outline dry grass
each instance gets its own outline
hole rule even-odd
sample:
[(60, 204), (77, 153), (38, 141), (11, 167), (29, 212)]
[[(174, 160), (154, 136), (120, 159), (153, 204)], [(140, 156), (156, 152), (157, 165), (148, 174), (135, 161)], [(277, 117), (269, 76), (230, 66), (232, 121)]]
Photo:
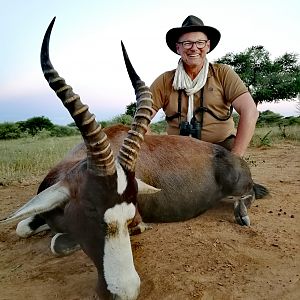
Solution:
[[(44, 138), (39, 137), (33, 138), (28, 138), (13, 140), (0, 140), (0, 151), (1, 155), (0, 160), (0, 185), (7, 185), (14, 182), (33, 182), (39, 179), (47, 173), (49, 169), (59, 162), (70, 149), (81, 141), (81, 136), (71, 136), (73, 137), (50, 138), (52, 137)], [(284, 131), (278, 127), (271, 127), (257, 128), (251, 143), (252, 147), (271, 146), (274, 144), (290, 141), (297, 143), (300, 141), (300, 126), (289, 126), (284, 129)]]
[(80, 136), (72, 136), (74, 137), (50, 138), (41, 139), (33, 138), (29, 138), (5, 141), (0, 141), (0, 151), (1, 155), (0, 162), (0, 185), (6, 185), (13, 182), (20, 182), (32, 180), (46, 174), (49, 169), (64, 157), (65, 154), (75, 145), (80, 142), (81, 138)]
[(300, 142), (300, 127), (299, 125), (295, 125), (293, 126), (288, 126), (280, 128), (279, 126), (273, 127), (268, 127), (256, 128), (255, 133), (252, 139), (251, 146), (257, 147), (264, 146), (272, 146), (273, 144), (280, 143), (287, 141), (290, 141), (298, 143)]

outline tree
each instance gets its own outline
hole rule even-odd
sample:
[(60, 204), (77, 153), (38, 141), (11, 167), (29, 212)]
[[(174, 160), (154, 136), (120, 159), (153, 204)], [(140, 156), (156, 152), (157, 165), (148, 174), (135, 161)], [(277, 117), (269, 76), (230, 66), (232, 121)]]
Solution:
[(0, 140), (5, 139), (11, 139), (20, 138), (22, 134), (22, 133), (18, 125), (14, 123), (8, 122), (4, 122), (6, 123), (0, 123)]
[(136, 102), (134, 102), (130, 103), (130, 104), (126, 106), (126, 109), (125, 114), (130, 116), (133, 117), (134, 117), (136, 110)]
[(112, 121), (113, 124), (118, 124), (131, 125), (133, 120), (133, 117), (129, 116), (131, 115), (125, 114), (120, 114), (122, 115), (118, 115), (113, 118)]
[(51, 131), (54, 125), (49, 119), (43, 116), (39, 117), (33, 117), (25, 121), (21, 121), (16, 123), (22, 131), (26, 131), (33, 136), (43, 129), (45, 129)]
[(294, 100), (294, 99), (300, 91), (300, 65), (297, 60), (297, 54), (291, 53), (286, 53), (280, 57), (276, 58), (272, 63), (269, 52), (262, 46), (252, 46), (244, 51), (236, 54), (232, 53), (227, 54), (216, 61), (218, 63), (224, 63), (230, 65), (237, 72), (248, 88), (251, 93), (253, 98), (256, 103), (260, 103), (264, 101), (269, 102), (284, 100)]
[(261, 112), (257, 121), (257, 125), (258, 127), (262, 127), (266, 125), (272, 125), (277, 124), (281, 122), (283, 118), (283, 116), (277, 113), (275, 113), (269, 110), (267, 110), (262, 112)]

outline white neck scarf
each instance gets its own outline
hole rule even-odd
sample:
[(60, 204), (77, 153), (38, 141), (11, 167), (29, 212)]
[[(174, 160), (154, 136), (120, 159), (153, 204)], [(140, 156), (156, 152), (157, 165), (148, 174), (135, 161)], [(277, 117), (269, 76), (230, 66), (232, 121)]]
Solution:
[(190, 122), (193, 116), (194, 106), (194, 94), (198, 92), (205, 84), (207, 79), (209, 63), (207, 59), (207, 57), (204, 62), (203, 68), (201, 70), (194, 80), (191, 80), (191, 79), (185, 71), (184, 68), (183, 64), (182, 59), (179, 60), (177, 68), (175, 72), (174, 80), (172, 85), (175, 90), (179, 90), (183, 89), (189, 97), (188, 102), (188, 106), (187, 121)]

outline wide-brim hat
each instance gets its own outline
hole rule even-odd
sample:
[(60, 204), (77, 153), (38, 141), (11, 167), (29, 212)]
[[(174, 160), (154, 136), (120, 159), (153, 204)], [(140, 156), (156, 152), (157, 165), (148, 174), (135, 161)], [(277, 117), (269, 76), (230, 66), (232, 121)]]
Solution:
[(210, 52), (216, 47), (220, 40), (221, 36), (220, 32), (215, 28), (209, 26), (205, 26), (202, 20), (195, 16), (191, 15), (184, 20), (181, 27), (173, 28), (168, 31), (166, 35), (166, 42), (168, 46), (174, 53), (178, 54), (176, 48), (176, 43), (177, 43), (180, 36), (185, 33), (190, 32), (201, 32), (205, 33), (210, 41), (210, 50), (208, 53)]

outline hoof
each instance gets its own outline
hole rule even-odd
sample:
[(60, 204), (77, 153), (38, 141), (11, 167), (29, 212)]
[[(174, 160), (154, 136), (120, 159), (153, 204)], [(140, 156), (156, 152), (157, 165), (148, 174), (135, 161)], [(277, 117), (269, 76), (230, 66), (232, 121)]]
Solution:
[(145, 231), (148, 230), (152, 229), (153, 227), (143, 222), (140, 222), (137, 226), (130, 228), (129, 227), (129, 231), (130, 235), (135, 235), (140, 234)]
[(69, 255), (78, 250), (81, 249), (80, 245), (71, 238), (69, 234), (65, 233), (58, 233), (52, 238), (51, 243), (51, 250), (53, 254), (60, 256), (64, 256)]
[(36, 228), (33, 223), (35, 216), (33, 216), (28, 218), (27, 218), (19, 222), (16, 229), (16, 233), (19, 237), (23, 238), (27, 238), (38, 233), (43, 231), (50, 230), (50, 227), (46, 224), (44, 224)]
[(250, 226), (251, 225), (249, 216), (243, 216), (245, 217), (241, 217), (241, 222), (242, 224), (240, 225), (245, 226)]
[(250, 219), (247, 212), (247, 208), (242, 200), (237, 200), (234, 204), (234, 213), (235, 219), (238, 224), (242, 226), (250, 226)]

